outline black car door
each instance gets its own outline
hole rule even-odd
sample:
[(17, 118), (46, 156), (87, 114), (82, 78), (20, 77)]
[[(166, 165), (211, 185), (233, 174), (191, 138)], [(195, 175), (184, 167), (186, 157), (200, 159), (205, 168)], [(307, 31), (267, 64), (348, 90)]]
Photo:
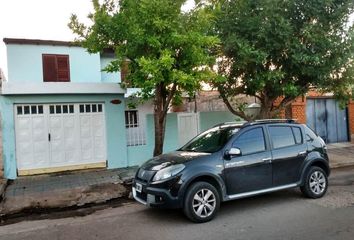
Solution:
[(230, 159), (226, 159), (224, 160), (226, 184), (228, 195), (232, 195), (247, 192), (268, 188), (272, 187), (272, 176), (271, 153), (267, 145), (265, 130), (261, 125), (243, 132), (236, 138), (232, 144), (231, 148), (237, 148), (241, 150), (241, 154), (237, 156), (230, 156)]
[(269, 136), (272, 146), (272, 152), (273, 160), (272, 158), (273, 174), (273, 187), (296, 183), (300, 180), (301, 170), (303, 163), (307, 156), (307, 146), (304, 140), (303, 134), (300, 126), (291, 126), (272, 125), (268, 126)]

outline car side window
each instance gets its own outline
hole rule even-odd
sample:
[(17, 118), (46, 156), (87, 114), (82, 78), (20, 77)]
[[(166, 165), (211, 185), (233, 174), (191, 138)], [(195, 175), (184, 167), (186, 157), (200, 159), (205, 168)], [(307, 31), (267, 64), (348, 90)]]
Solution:
[(303, 139), (301, 129), (298, 127), (292, 127), (293, 132), (295, 139), (296, 144), (301, 144), (303, 143)]
[(242, 155), (246, 155), (255, 153), (265, 151), (266, 149), (263, 130), (260, 126), (259, 128), (255, 128), (248, 131), (242, 134), (233, 142), (232, 147), (240, 148)]
[(275, 149), (289, 146), (296, 145), (295, 140), (291, 127), (287, 126), (270, 126), (269, 129), (270, 137), (272, 141), (274, 150)]

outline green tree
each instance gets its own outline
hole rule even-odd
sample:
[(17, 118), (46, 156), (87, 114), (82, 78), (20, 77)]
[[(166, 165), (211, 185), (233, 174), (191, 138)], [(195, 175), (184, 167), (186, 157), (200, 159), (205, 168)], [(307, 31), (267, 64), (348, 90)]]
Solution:
[(100, 52), (107, 48), (115, 49), (116, 58), (105, 70), (109, 72), (119, 71), (121, 65), (127, 58), (130, 72), (128, 76), (128, 80), (131, 86), (141, 88), (140, 97), (145, 100), (153, 98), (154, 106), (155, 141), (154, 156), (162, 154), (165, 131), (166, 117), (171, 101), (178, 102), (181, 98), (182, 91), (192, 94), (200, 88), (200, 84), (203, 79), (208, 79), (212, 72), (210, 68), (215, 62), (215, 57), (211, 56), (211, 51), (218, 43), (218, 37), (209, 36), (205, 30), (212, 21), (213, 15), (205, 11), (202, 3), (197, 4), (195, 8), (185, 13), (180, 9), (187, 0), (105, 0), (102, 4), (97, 0), (93, 0), (94, 12), (88, 16), (92, 22), (92, 26), (86, 26), (79, 21), (76, 15), (71, 16), (69, 26), (74, 33), (78, 35), (83, 47), (87, 48), (92, 53)]
[[(218, 1), (216, 30), (222, 43), (222, 59), (219, 66), (220, 73), (223, 77), (214, 82), (230, 111), (237, 115), (247, 118), (244, 114), (244, 106), (242, 102), (234, 103), (234, 96), (242, 94), (257, 97), (261, 105), (260, 118), (271, 118), (277, 116), (279, 112), (294, 101), (298, 96), (305, 95), (310, 89), (315, 88), (320, 91), (333, 92), (337, 98), (346, 101), (350, 94), (349, 87), (353, 80), (354, 30), (347, 21), (353, 12), (354, 0), (249, 0), (225, 1)], [(279, 105), (274, 102), (281, 100)]]

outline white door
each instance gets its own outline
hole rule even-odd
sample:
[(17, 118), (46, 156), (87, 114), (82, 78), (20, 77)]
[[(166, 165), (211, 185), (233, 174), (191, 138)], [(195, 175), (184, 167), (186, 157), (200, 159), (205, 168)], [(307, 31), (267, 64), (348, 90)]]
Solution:
[(59, 167), (97, 163), (101, 163), (106, 161), (106, 149), (104, 105), (100, 103), (61, 104), (15, 105), (16, 119), (16, 150), (18, 166), (18, 170), (24, 170)]
[(181, 147), (193, 138), (199, 133), (199, 115), (196, 113), (178, 113), (178, 129), (179, 143)]
[(50, 155), (48, 133), (48, 126), (47, 115), (45, 112), (44, 105), (19, 105), (15, 106), (15, 110), (16, 116), (15, 120), (16, 136), (16, 149), (17, 163), (18, 169), (24, 169), (39, 168), (43, 166), (47, 166), (50, 162)]

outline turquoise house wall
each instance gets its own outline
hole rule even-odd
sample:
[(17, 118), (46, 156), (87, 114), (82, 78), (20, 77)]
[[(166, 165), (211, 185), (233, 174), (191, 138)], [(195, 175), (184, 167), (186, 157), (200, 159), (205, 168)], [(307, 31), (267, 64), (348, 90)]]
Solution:
[(36, 83), (42, 83), (43, 81), (42, 54), (65, 54), (69, 55), (70, 71), (70, 81), (78, 83), (89, 82), (87, 83), (106, 82), (120, 82), (119, 73), (104, 73), (100, 70), (109, 63), (109, 58), (101, 58), (99, 54), (89, 54), (84, 48), (75, 46), (54, 46), (42, 45), (8, 44), (7, 47), (8, 73), (8, 79), (13, 83), (19, 82)]
[[(108, 168), (118, 168), (128, 166), (127, 155), (126, 138), (124, 112), (124, 96), (122, 95), (50, 95), (11, 96), (0, 96), (0, 107), (2, 119), (3, 149), (4, 177), (10, 179), (14, 179), (17, 177), (15, 136), (14, 115), (14, 109), (13, 104), (20, 103), (47, 103), (58, 102), (62, 103), (73, 102), (77, 103), (82, 102), (105, 102), (106, 123), (107, 155)], [(117, 98), (123, 102), (118, 105), (112, 104), (110, 101)]]
[[(131, 166), (141, 165), (144, 162), (149, 159), (153, 157), (154, 141), (154, 124), (153, 115), (147, 115), (146, 136), (146, 145), (138, 146), (131, 146), (127, 147), (128, 157), (128, 165)], [(169, 152), (175, 150), (179, 148), (178, 133), (178, 120), (177, 113), (169, 113), (167, 116), (165, 137), (163, 153)], [(199, 115), (200, 132), (204, 131), (220, 123), (234, 121), (236, 117), (232, 114), (228, 112), (224, 111), (218, 112), (200, 112)]]
[(100, 61), (101, 65), (101, 78), (102, 82), (113, 83), (117, 82), (120, 83), (121, 81), (121, 79), (120, 72), (111, 73), (105, 72), (107, 71), (102, 71), (113, 59), (114, 61), (114, 58), (109, 57), (101, 56)]
[[(149, 159), (153, 157), (154, 141), (154, 120), (152, 114), (148, 114), (146, 121), (146, 145), (136, 146), (131, 146), (127, 147), (128, 166), (133, 166), (140, 165), (144, 162)], [(175, 113), (169, 113), (167, 116), (165, 137), (163, 153), (175, 150), (178, 148), (178, 135), (177, 114)]]

